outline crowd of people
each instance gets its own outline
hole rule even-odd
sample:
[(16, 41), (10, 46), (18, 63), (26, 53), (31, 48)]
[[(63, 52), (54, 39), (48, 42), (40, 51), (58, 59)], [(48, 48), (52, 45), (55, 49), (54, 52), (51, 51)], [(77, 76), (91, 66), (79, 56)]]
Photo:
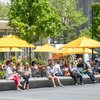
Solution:
[[(21, 63), (23, 62), (19, 61), (15, 64), (14, 63), (11, 59), (6, 60), (5, 64), (3, 64), (3, 68), (6, 72), (6, 78), (12, 80), (16, 81), (15, 82), (16, 88), (17, 90), (24, 89), (22, 90), (29, 89), (29, 78), (32, 77), (46, 77), (50, 80), (51, 80), (54, 87), (56, 87), (56, 81), (58, 82), (59, 86), (63, 86), (61, 82), (60, 81), (59, 76), (64, 76), (69, 77), (69, 76), (73, 78), (74, 80), (75, 85), (81, 84), (82, 85), (84, 84), (83, 80), (83, 76), (86, 75), (88, 75), (90, 78), (92, 83), (96, 83), (95, 74), (99, 74), (100, 72), (100, 60), (96, 60), (96, 58), (94, 61), (90, 60), (85, 63), (84, 63), (82, 58), (79, 58), (75, 60), (71, 60), (69, 61), (67, 60), (63, 61), (50, 59), (48, 60), (48, 64), (44, 66), (43, 64), (41, 68), (40, 65), (38, 65), (36, 61), (32, 61), (30, 65), (28, 62)], [(20, 79), (22, 78), (24, 79), (24, 83), (23, 86), (20, 82)], [(80, 83), (78, 83), (78, 78), (80, 79)]]

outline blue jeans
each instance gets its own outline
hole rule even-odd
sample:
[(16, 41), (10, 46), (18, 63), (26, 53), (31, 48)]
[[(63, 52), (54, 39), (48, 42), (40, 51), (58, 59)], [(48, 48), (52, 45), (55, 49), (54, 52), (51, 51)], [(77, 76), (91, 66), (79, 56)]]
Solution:
[(90, 78), (93, 83), (94, 83), (95, 79), (95, 77), (93, 73), (89, 72), (87, 72), (87, 74)]
[(27, 85), (28, 83), (29, 85), (29, 77), (31, 76), (27, 75), (23, 75), (23, 78)]

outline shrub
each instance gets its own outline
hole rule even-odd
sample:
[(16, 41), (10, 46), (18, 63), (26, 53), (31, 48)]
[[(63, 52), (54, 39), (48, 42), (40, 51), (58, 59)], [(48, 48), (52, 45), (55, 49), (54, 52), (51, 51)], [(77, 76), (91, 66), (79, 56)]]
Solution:
[(18, 57), (14, 56), (11, 58), (13, 63), (16, 64), (17, 62), (17, 58)]
[(0, 71), (0, 77), (1, 79), (5, 79), (6, 77), (6, 71)]

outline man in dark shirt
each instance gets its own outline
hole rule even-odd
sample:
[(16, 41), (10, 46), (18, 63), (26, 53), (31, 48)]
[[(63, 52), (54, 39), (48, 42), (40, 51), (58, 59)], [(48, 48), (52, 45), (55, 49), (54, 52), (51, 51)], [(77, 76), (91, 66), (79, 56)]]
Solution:
[(82, 61), (80, 59), (77, 65), (77, 67), (80, 73), (81, 71), (81, 74), (84, 68), (84, 65)]

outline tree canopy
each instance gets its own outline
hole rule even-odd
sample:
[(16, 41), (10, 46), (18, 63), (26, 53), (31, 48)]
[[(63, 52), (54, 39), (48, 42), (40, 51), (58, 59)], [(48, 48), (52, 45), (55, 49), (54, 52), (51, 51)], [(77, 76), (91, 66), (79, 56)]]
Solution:
[(0, 2), (0, 19), (8, 19), (9, 6), (9, 4), (6, 4), (2, 2)]
[(92, 11), (92, 33), (93, 37), (100, 41), (100, 3), (94, 3), (91, 5)]
[(71, 39), (76, 37), (77, 35), (76, 28), (80, 26), (86, 22), (87, 20), (87, 19), (83, 14), (81, 9), (78, 9), (78, 3), (77, 5), (78, 1), (76, 0), (51, 0), (51, 3), (52, 7), (56, 9), (59, 14), (61, 18), (61, 21), (63, 25), (63, 29), (62, 33), (63, 33), (66, 40), (65, 42), (72, 40)]
[(35, 42), (43, 38), (50, 36), (50, 37), (54, 37), (58, 35), (59, 35), (60, 31), (62, 24), (61, 26), (60, 18), (56, 11), (52, 8), (49, 5), (49, 4), (48, 0), (11, 0), (11, 5), (9, 15), (9, 25), (13, 27), (16, 31), (16, 34), (23, 38), (29, 42), (31, 42), (29, 43)]

